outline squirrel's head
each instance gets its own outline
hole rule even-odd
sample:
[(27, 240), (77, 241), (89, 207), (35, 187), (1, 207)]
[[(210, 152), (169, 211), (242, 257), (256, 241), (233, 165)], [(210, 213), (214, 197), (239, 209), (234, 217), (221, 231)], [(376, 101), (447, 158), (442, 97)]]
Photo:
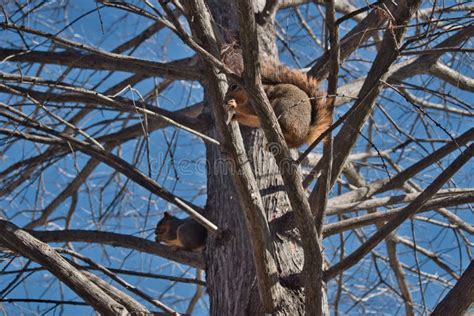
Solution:
[(177, 218), (173, 216), (167, 212), (164, 212), (164, 216), (163, 217), (157, 225), (155, 231), (156, 236), (155, 239), (158, 242), (168, 240), (167, 236), (168, 236), (171, 229), (171, 225), (174, 220)]
[(236, 101), (237, 105), (238, 106), (243, 104), (247, 104), (248, 100), (248, 97), (245, 91), (242, 87), (241, 85), (234, 83), (230, 83), (226, 95), (226, 99), (233, 99)]

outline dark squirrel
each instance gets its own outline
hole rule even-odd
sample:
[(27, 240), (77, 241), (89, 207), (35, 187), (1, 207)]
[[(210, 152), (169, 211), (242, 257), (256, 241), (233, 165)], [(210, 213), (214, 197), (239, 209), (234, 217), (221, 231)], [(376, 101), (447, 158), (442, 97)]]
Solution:
[(207, 236), (207, 232), (205, 228), (193, 219), (191, 218), (180, 219), (171, 215), (167, 212), (164, 212), (164, 216), (157, 225), (155, 230), (156, 238), (155, 237), (156, 242), (162, 242), (176, 250), (181, 249), (191, 251), (200, 251), (204, 248)]

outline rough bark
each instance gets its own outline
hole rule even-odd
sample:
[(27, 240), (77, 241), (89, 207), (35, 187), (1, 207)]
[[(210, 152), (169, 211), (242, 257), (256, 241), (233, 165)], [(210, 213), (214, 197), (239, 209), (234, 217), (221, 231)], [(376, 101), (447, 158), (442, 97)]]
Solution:
[(433, 316), (444, 315), (465, 315), (465, 314), (474, 302), (474, 260), (472, 260), (470, 264), (466, 270), (461, 277), (461, 278), (455, 286), (444, 298), (436, 307), (432, 314)]
[[(234, 173), (233, 181), (238, 194), (239, 204), (244, 212), (246, 221), (246, 231), (248, 232), (252, 253), (253, 262), (256, 269), (256, 278), (260, 298), (265, 311), (270, 314), (276, 310), (283, 291), (278, 280), (278, 272), (275, 265), (273, 245), (267, 220), (264, 214), (263, 202), (251, 167), (245, 149), (237, 121), (226, 125), (226, 114), (223, 107), (227, 85), (224, 83), (226, 79), (213, 64), (206, 60), (205, 74), (209, 79), (208, 91), (209, 99), (218, 132), (222, 137), (220, 144), (225, 148), (226, 154), (233, 164), (230, 170)], [(189, 4), (189, 12), (191, 27), (205, 49), (215, 57), (219, 57), (220, 51), (212, 24), (210, 15), (203, 0), (199, 0)]]
[[(212, 145), (206, 146), (208, 165), (208, 197), (207, 204), (208, 218), (225, 232), (223, 239), (209, 238), (206, 248), (206, 258), (207, 268), (206, 275), (212, 315), (260, 315), (264, 314), (258, 293), (255, 270), (243, 213), (239, 205), (235, 188), (230, 174), (223, 163), (223, 156), (219, 147)], [(303, 255), (298, 230), (281, 231), (277, 220), (291, 210), (276, 163), (272, 154), (265, 149), (266, 141), (262, 131), (241, 127), (249, 159), (253, 169), (262, 198), (267, 219), (269, 221), (275, 252), (277, 268), (287, 290), (275, 315), (300, 315), (304, 313), (304, 295), (301, 287), (296, 286), (292, 287), (291, 276), (301, 272), (303, 265)], [(209, 7), (217, 25), (222, 26), (223, 38), (229, 43), (238, 32), (238, 26), (235, 3), (231, 1), (209, 1)], [(273, 26), (271, 22), (257, 26), (260, 53), (269, 56), (277, 56)], [(257, 10), (262, 8), (263, 3), (256, 3)], [(216, 131), (211, 131), (212, 137), (217, 137)]]

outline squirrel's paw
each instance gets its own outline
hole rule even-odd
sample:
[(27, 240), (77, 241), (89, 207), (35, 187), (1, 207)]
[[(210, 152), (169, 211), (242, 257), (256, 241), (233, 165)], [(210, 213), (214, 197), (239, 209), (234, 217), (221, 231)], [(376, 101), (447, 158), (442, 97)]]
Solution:
[(226, 113), (225, 121), (226, 119), (226, 125), (230, 124), (231, 121), (235, 113), (235, 109), (237, 108), (237, 104), (235, 100), (233, 99), (229, 100), (224, 104), (224, 108)]
[(236, 108), (237, 106), (236, 100), (235, 99), (231, 99), (226, 102), (225, 106), (227, 110), (232, 110)]

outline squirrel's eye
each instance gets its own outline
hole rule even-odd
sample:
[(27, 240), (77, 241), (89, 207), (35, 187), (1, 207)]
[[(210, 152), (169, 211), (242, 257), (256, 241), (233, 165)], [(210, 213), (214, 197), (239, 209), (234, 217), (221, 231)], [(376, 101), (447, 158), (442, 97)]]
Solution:
[(240, 86), (236, 84), (232, 84), (229, 88), (230, 93), (231, 92), (235, 92), (239, 90), (240, 88)]

